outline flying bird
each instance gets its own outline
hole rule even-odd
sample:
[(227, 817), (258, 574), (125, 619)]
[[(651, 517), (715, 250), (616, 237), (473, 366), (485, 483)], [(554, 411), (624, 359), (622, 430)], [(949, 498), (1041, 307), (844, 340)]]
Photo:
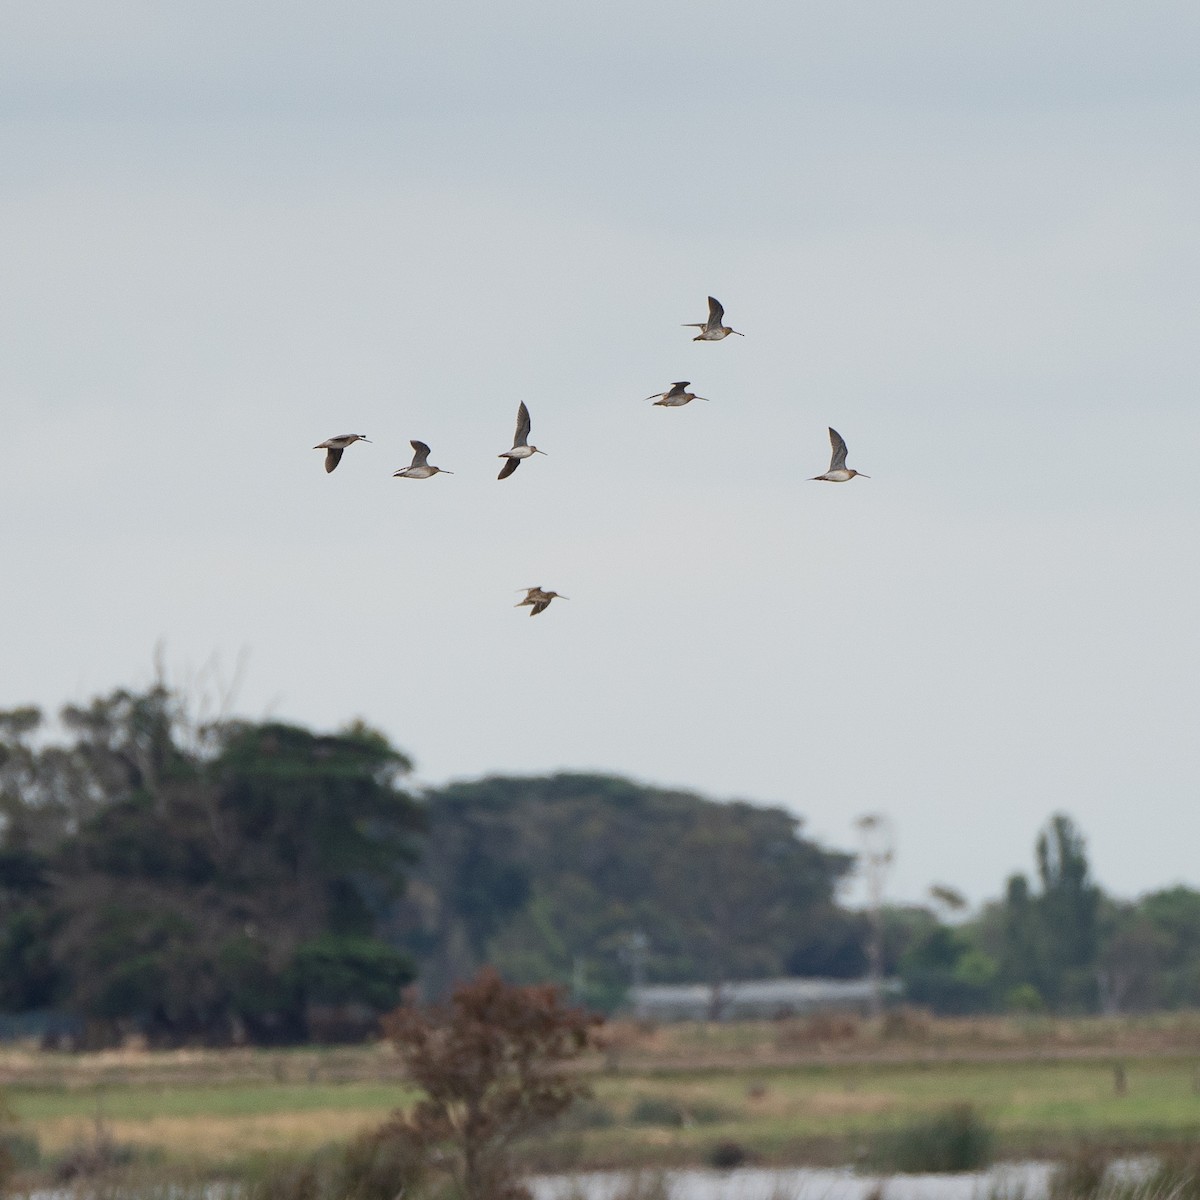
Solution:
[(318, 444), (313, 448), (326, 450), (325, 463), (325, 469), (327, 473), (331, 472), (338, 466), (345, 448), (357, 441), (370, 442), (364, 435), (349, 434), (329, 438)]
[(544, 590), (540, 587), (526, 588), (527, 596), (514, 607), (519, 607), (527, 605), (531, 606), (530, 616), (536, 616), (547, 608), (553, 599), (557, 598), (568, 599), (556, 592)]
[(855, 470), (846, 468), (847, 447), (845, 441), (831, 426), (828, 430), (832, 451), (830, 467), (827, 472), (811, 479), (832, 482), (845, 482), (858, 475), (865, 478), (871, 478)]
[(527, 442), (531, 426), (530, 414), (523, 400), (519, 406), (513, 448), (497, 456), (507, 459), (498, 475), (497, 479), (504, 479), (516, 470), (522, 459), (528, 458), (537, 453), (546, 454)]
[(702, 331), (693, 340), (715, 341), (721, 340), (730, 334), (745, 335), (723, 324), (724, 310), (720, 302), (713, 297), (708, 296), (709, 314), (707, 322), (703, 323), (688, 323), (681, 327), (696, 327)]
[(438, 473), (455, 473), (427, 463), (430, 452), (430, 447), (421, 441), (411, 440), (410, 445), (415, 452), (410, 466), (398, 470), (393, 473), (393, 477), (400, 477), (418, 479), (427, 479)]
[(669, 391), (656, 394), (646, 398), (648, 400), (655, 400), (655, 405), (673, 407), (687, 405), (692, 399), (708, 399), (685, 390), (690, 386), (690, 381), (680, 381), (672, 384)]

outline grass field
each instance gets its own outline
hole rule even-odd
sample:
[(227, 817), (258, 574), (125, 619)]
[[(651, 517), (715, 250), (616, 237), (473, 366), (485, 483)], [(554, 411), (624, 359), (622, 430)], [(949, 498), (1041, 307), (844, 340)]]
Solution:
[[(703, 1163), (717, 1142), (736, 1142), (766, 1165), (853, 1161), (871, 1134), (957, 1102), (971, 1102), (997, 1131), (1001, 1154), (1050, 1153), (1088, 1140), (1120, 1151), (1200, 1138), (1200, 1024), (1192, 1017), (1152, 1022), (1069, 1023), (921, 1022), (887, 1037), (867, 1024), (765, 1023), (712, 1027), (612, 1028), (609, 1051), (584, 1065), (594, 1095), (560, 1130), (530, 1148), (532, 1161), (544, 1168)], [(98, 1126), (149, 1165), (209, 1175), (240, 1172), (261, 1159), (304, 1154), (372, 1127), (414, 1098), (387, 1046), (323, 1050), (152, 1053), (145, 1051), (76, 1056), (0, 1051), (0, 1088), (24, 1135), (35, 1135), (46, 1163), (95, 1137)], [(1120, 1093), (1114, 1068), (1119, 1061), (1125, 1083)]]

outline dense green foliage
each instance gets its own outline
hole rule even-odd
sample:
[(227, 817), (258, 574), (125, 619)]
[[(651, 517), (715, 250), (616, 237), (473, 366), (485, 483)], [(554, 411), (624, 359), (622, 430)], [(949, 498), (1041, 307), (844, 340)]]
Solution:
[(28, 709), (0, 723), (0, 800), (4, 819), (0, 883), (0, 1002), (10, 1010), (57, 1004), (105, 1028), (135, 1024), (155, 1040), (252, 1038), (290, 1041), (305, 1036), (314, 1007), (352, 1003), (382, 1012), (414, 972), (407, 957), (376, 935), (381, 912), (399, 896), (421, 818), (419, 807), (395, 783), (411, 766), (382, 736), (360, 725), (328, 737), (278, 723), (227, 722), (198, 729), (189, 726), (169, 692), (157, 687), (139, 696), (122, 691), (63, 713), (66, 743), (40, 744), (41, 715)]
[[(608, 1010), (622, 1002), (631, 981), (708, 983), (718, 1017), (723, 981), (786, 975), (853, 977), (865, 972), (868, 920), (836, 903), (836, 889), (854, 865), (852, 856), (828, 850), (803, 837), (800, 819), (781, 809), (711, 799), (598, 774), (482, 779), (409, 796), (398, 786), (412, 764), (380, 734), (358, 723), (332, 736), (277, 722), (191, 721), (177, 695), (158, 686), (141, 693), (121, 691), (64, 709), (55, 725), (32, 707), (0, 713), (0, 1014), (52, 1010), (84, 1019), (100, 1037), (136, 1027), (155, 1040), (286, 1041), (367, 1030), (416, 974), (427, 999), (439, 998), (487, 962), (518, 983), (555, 980), (592, 1007)], [(882, 927), (885, 969), (902, 978), (909, 1001), (946, 1013), (997, 1011), (1117, 1012), (1200, 1005), (1200, 892), (1179, 886), (1126, 903), (1107, 898), (1091, 878), (1083, 835), (1068, 816), (1056, 813), (1035, 839), (1035, 875), (1009, 878), (1003, 896), (964, 921), (961, 898), (949, 887), (931, 887), (931, 904), (886, 909)]]
[(995, 1140), (994, 1131), (974, 1106), (968, 1103), (957, 1103), (937, 1112), (922, 1117), (902, 1126), (877, 1133), (868, 1146), (867, 1162), (872, 1169), (892, 1173), (918, 1174), (929, 1173), (961, 1173), (981, 1170), (990, 1164)]
[(652, 788), (609, 776), (562, 774), (547, 778), (493, 778), (450, 786), (426, 795), (430, 836), (405, 915), (410, 943), (423, 960), (422, 977), (434, 995), (487, 960), (518, 981), (570, 980), (588, 1003), (607, 1008), (622, 994), (632, 973), (634, 954), (643, 954), (648, 980), (702, 980), (715, 987), (728, 979), (826, 971), (839, 949), (853, 974), (862, 963), (836, 943), (855, 924), (833, 904), (836, 884), (852, 865), (852, 857), (822, 849), (799, 835), (800, 820), (783, 810), (707, 800), (692, 794)]
[(986, 905), (976, 918), (951, 926), (940, 923), (931, 911), (892, 913), (893, 925), (903, 924), (903, 935), (892, 939), (890, 965), (903, 978), (908, 998), (945, 1014), (991, 1011), (1124, 1012), (1200, 1006), (1200, 892), (1180, 886), (1146, 895), (1135, 903), (1109, 899), (1091, 879), (1083, 835), (1068, 816), (1055, 813), (1035, 840), (1036, 887), (1021, 873), (1008, 879), (1003, 899)]

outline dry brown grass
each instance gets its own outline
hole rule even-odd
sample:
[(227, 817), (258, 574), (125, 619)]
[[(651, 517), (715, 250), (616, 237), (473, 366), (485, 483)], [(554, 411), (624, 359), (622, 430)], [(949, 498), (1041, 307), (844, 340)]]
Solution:
[[(580, 1068), (591, 1073), (597, 1104), (611, 1112), (619, 1124), (570, 1134), (581, 1160), (594, 1164), (701, 1162), (714, 1138), (730, 1138), (753, 1148), (763, 1161), (795, 1162), (819, 1143), (842, 1155), (850, 1135), (932, 1109), (949, 1098), (970, 1101), (994, 1116), (1002, 1135), (1023, 1147), (1038, 1129), (1054, 1140), (1101, 1134), (1135, 1146), (1200, 1132), (1196, 1079), (1200, 1071), (1200, 1015), (1062, 1020), (1011, 1017), (948, 1019), (905, 1009), (885, 1022), (826, 1016), (721, 1025), (609, 1025), (616, 1062), (598, 1053)], [(167, 1164), (201, 1164), (204, 1170), (277, 1154), (299, 1155), (376, 1126), (412, 1095), (389, 1046), (374, 1045), (332, 1049), (151, 1051), (141, 1047), (82, 1055), (42, 1052), (28, 1046), (0, 1048), (0, 1081), (26, 1132), (38, 1138), (47, 1161), (94, 1136), (97, 1115), (110, 1138)], [(647, 1095), (672, 1100), (689, 1114), (712, 1111), (716, 1116), (674, 1130), (624, 1125), (635, 1102)], [(1128, 1095), (1114, 1091), (1113, 1062), (1128, 1065)]]
[[(232, 1117), (202, 1115), (183, 1117), (156, 1117), (140, 1120), (105, 1120), (104, 1130), (116, 1143), (163, 1155), (168, 1161), (205, 1163), (236, 1162), (262, 1155), (307, 1153), (329, 1143), (347, 1141), (359, 1132), (379, 1126), (387, 1115), (387, 1110), (374, 1111), (319, 1110)], [(43, 1153), (55, 1157), (71, 1146), (88, 1142), (95, 1134), (95, 1123), (77, 1118), (52, 1118), (38, 1121), (37, 1132)]]
[[(901, 1007), (877, 1022), (848, 1014), (822, 1013), (773, 1021), (663, 1024), (613, 1020), (603, 1030), (604, 1048), (579, 1065), (583, 1071), (738, 1068), (846, 1061), (855, 1062), (958, 1059), (969, 1061), (1000, 1061), (1027, 1057), (1081, 1059), (1118, 1055), (1144, 1057), (1200, 1054), (1200, 1013), (1191, 1012), (1139, 1017), (1064, 1018), (1009, 1016), (962, 1018), (934, 1017), (921, 1010)], [(93, 1087), (104, 1085), (158, 1086), (241, 1083), (392, 1083), (403, 1079), (401, 1064), (388, 1043), (352, 1047), (153, 1051), (135, 1044), (119, 1050), (79, 1054), (41, 1051), (28, 1045), (0, 1046), (0, 1086)]]
[(821, 1013), (772, 1021), (654, 1025), (615, 1021), (605, 1029), (619, 1064), (676, 1069), (690, 1065), (699, 1069), (762, 1064), (784, 1065), (826, 1061), (887, 1061), (955, 1059), (989, 1061), (1035, 1057), (1074, 1059), (1118, 1054), (1133, 1057), (1192, 1055), (1200, 1052), (1200, 1013), (1190, 1012), (1133, 1017), (1056, 1018), (1041, 1016), (936, 1017), (923, 1010), (906, 1007), (890, 1010), (880, 1021), (847, 1014)]
[(380, 1042), (361, 1046), (290, 1049), (285, 1050), (240, 1048), (220, 1049), (149, 1050), (136, 1044), (120, 1049), (75, 1054), (40, 1050), (24, 1044), (0, 1047), (0, 1085), (91, 1087), (113, 1084), (146, 1086), (239, 1083), (317, 1083), (392, 1082), (403, 1078), (402, 1066), (389, 1043)]

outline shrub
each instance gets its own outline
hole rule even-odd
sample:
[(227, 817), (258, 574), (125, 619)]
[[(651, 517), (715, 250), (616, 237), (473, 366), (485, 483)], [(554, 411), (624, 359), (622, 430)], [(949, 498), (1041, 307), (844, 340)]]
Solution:
[(1084, 1145), (1056, 1165), (1049, 1183), (1049, 1200), (1093, 1200), (1101, 1193), (1110, 1164), (1110, 1157), (1098, 1148)]
[(992, 1130), (971, 1104), (956, 1104), (940, 1112), (902, 1127), (882, 1132), (876, 1136), (867, 1153), (868, 1162), (876, 1168), (904, 1173), (935, 1173), (972, 1171), (988, 1166), (995, 1138)]
[(384, 1029), (424, 1096), (402, 1122), (425, 1152), (442, 1151), (465, 1200), (505, 1200), (529, 1194), (517, 1181), (520, 1173), (511, 1157), (515, 1144), (526, 1135), (552, 1125), (588, 1089), (566, 1066), (591, 1045), (593, 1032), (603, 1018), (564, 1005), (562, 989), (552, 985), (518, 987), (506, 984), (494, 970), (485, 967), (472, 981), (456, 988), (448, 1005), (426, 1009), (400, 1008), (384, 1019)]
[(707, 1156), (708, 1164), (715, 1169), (728, 1170), (736, 1168), (745, 1164), (748, 1158), (748, 1154), (744, 1146), (737, 1142), (728, 1140), (717, 1143), (711, 1148)]
[(340, 1200), (393, 1200), (400, 1195), (413, 1195), (425, 1175), (426, 1157), (423, 1148), (401, 1120), (393, 1120), (352, 1140), (344, 1149), (336, 1166), (331, 1192)]
[(9, 1170), (22, 1170), (38, 1166), (41, 1160), (40, 1144), (36, 1135), (11, 1129), (0, 1132), (0, 1181), (2, 1181), (6, 1163)]
[[(426, 1173), (426, 1156), (401, 1119), (393, 1118), (377, 1129), (363, 1133), (344, 1146), (328, 1146), (299, 1161), (280, 1161), (267, 1165), (260, 1174), (233, 1191), (242, 1200), (395, 1200), (396, 1196), (418, 1197), (427, 1195), (421, 1189)], [(187, 1200), (171, 1191), (165, 1200)], [(211, 1199), (212, 1188), (203, 1193)]]
[(265, 1172), (263, 1176), (243, 1188), (247, 1200), (321, 1200), (325, 1193), (324, 1176), (319, 1162), (316, 1158), (297, 1163), (282, 1164)]

